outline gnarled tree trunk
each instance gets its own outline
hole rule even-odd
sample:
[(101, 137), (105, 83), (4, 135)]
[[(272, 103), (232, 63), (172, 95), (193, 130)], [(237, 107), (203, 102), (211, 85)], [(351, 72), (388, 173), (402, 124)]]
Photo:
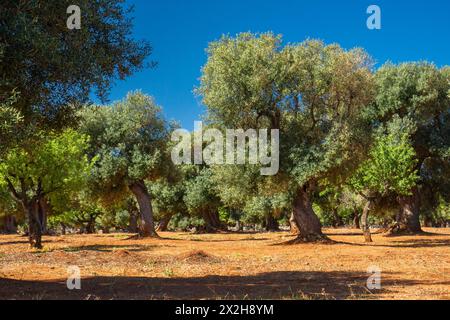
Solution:
[(266, 215), (265, 217), (264, 226), (265, 230), (270, 232), (279, 231), (279, 225), (277, 220), (271, 215)]
[(312, 204), (307, 191), (305, 187), (298, 189), (295, 199), (294, 198), (293, 212), (299, 231), (296, 239), (305, 242), (311, 242), (323, 240), (328, 238), (321, 231), (322, 226), (319, 219), (312, 208)]
[(135, 196), (139, 206), (141, 219), (141, 235), (148, 237), (158, 237), (154, 227), (153, 212), (151, 204), (151, 198), (146, 186), (145, 185), (144, 181), (140, 180), (133, 183), (129, 185), (129, 188)]
[(372, 240), (369, 223), (368, 222), (368, 218), (370, 210), (372, 210), (373, 204), (372, 200), (368, 200), (368, 201), (363, 210), (363, 213), (361, 217), (361, 228), (363, 232), (364, 237), (366, 242), (373, 242)]
[(42, 249), (42, 228), (39, 217), (39, 203), (43, 196), (42, 183), (41, 179), (38, 179), (37, 189), (35, 194), (33, 197), (29, 198), (26, 191), (26, 183), (25, 179), (20, 179), (21, 187), (21, 192), (19, 193), (11, 182), (7, 176), (6, 179), (7, 185), (11, 195), (22, 207), (24, 212), (27, 217), (28, 221), (28, 234), (30, 245), (33, 248)]
[(47, 219), (49, 214), (50, 208), (48, 201), (44, 198), (43, 198), (38, 201), (38, 215), (42, 230), (42, 234), (46, 234), (48, 233), (47, 226)]
[(411, 196), (400, 196), (397, 198), (400, 208), (397, 217), (395, 226), (389, 232), (394, 234), (399, 233), (413, 234), (422, 232), (420, 221), (420, 200), (418, 190), (417, 188), (414, 188)]

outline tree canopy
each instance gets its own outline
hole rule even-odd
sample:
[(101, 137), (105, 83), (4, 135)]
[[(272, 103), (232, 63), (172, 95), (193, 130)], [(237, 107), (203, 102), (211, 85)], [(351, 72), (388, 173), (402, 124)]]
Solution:
[(88, 159), (86, 153), (88, 146), (88, 137), (72, 130), (67, 130), (60, 134), (52, 133), (48, 134), (43, 133), (38, 140), (34, 143), (32, 148), (13, 148), (5, 155), (0, 165), (0, 186), (7, 189), (13, 198), (22, 208), (27, 215), (31, 230), (30, 235), (30, 244), (41, 247), (41, 224), (42, 202), (45, 198), (50, 200), (57, 199), (60, 193), (82, 189), (86, 182), (93, 164)]
[(124, 100), (117, 102), (110, 106), (88, 106), (80, 112), (81, 122), (81, 131), (91, 137), (91, 142), (89, 152), (91, 158), (98, 158), (93, 171), (94, 182), (102, 193), (115, 193), (120, 196), (130, 190), (135, 196), (140, 206), (141, 211), (143, 234), (148, 235), (155, 235), (153, 223), (153, 216), (149, 192), (144, 181), (153, 181), (165, 176), (171, 163), (167, 146), (169, 139), (170, 126), (162, 117), (161, 108), (156, 105), (151, 97), (139, 92), (129, 93)]
[(361, 49), (345, 50), (337, 45), (325, 45), (319, 41), (309, 40), (299, 44), (282, 46), (281, 37), (270, 33), (257, 35), (245, 33), (233, 38), (225, 36), (220, 40), (211, 44), (208, 49), (208, 59), (203, 69), (200, 86), (197, 91), (202, 97), (211, 122), (217, 122), (226, 126), (236, 126), (242, 128), (263, 128), (280, 129), (281, 150), (280, 157), (281, 171), (279, 175), (288, 175), (296, 196), (293, 204), (294, 212), (300, 231), (299, 239), (307, 240), (322, 238), (320, 223), (312, 208), (310, 193), (317, 181), (329, 175), (341, 174), (349, 164), (354, 163), (358, 156), (358, 146), (362, 145), (359, 131), (364, 125), (366, 111), (373, 99), (372, 62), (368, 55)]

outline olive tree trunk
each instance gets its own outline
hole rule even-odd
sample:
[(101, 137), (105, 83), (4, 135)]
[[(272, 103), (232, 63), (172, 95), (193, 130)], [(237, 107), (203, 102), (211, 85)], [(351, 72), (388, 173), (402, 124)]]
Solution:
[(95, 229), (95, 222), (98, 215), (95, 213), (91, 214), (90, 213), (86, 224), (85, 231), (88, 234), (93, 234), (96, 232)]
[(46, 234), (48, 233), (47, 224), (48, 217), (50, 209), (50, 208), (49, 204), (45, 198), (43, 198), (39, 200), (38, 205), (38, 215), (41, 226), (42, 232), (42, 234)]
[(419, 194), (417, 188), (413, 188), (412, 195), (406, 196), (399, 196), (397, 200), (400, 206), (396, 221), (396, 225), (391, 229), (391, 233), (404, 233), (411, 234), (418, 233), (422, 232), (420, 221), (420, 201)]
[(271, 215), (266, 215), (265, 217), (264, 226), (265, 230), (269, 232), (279, 231), (279, 224), (277, 220)]
[(360, 213), (359, 215), (358, 211), (355, 211), (353, 215), (353, 220), (354, 226), (356, 229), (360, 229)]
[(337, 228), (343, 226), (344, 224), (342, 218), (340, 217), (337, 209), (333, 209), (332, 212), (333, 221), (332, 224), (333, 228)]
[(131, 233), (139, 233), (138, 224), (139, 210), (136, 205), (135, 201), (131, 199), (127, 199), (127, 209), (129, 213), (129, 219), (128, 232)]
[(30, 246), (31, 248), (42, 249), (42, 228), (38, 214), (38, 201), (32, 200), (22, 206), (23, 207), (28, 219), (28, 235)]
[(138, 214), (135, 212), (130, 212), (129, 222), (128, 231), (128, 232), (133, 233), (138, 233)]
[(368, 201), (363, 210), (363, 213), (361, 217), (361, 228), (366, 242), (373, 242), (372, 239), (371, 235), (370, 228), (368, 221), (370, 210), (372, 210), (373, 204), (372, 200), (368, 200)]
[(136, 198), (139, 206), (141, 219), (141, 235), (147, 237), (158, 237), (154, 227), (153, 212), (151, 204), (151, 198), (146, 186), (145, 185), (144, 181), (140, 180), (129, 185), (129, 188)]
[(308, 193), (304, 188), (300, 188), (298, 191), (294, 200), (293, 210), (293, 214), (297, 223), (298, 228), (299, 232), (296, 239), (305, 242), (312, 242), (326, 239), (326, 237), (322, 232), (322, 226), (319, 219), (312, 208), (312, 204), (309, 197)]
[(4, 228), (6, 233), (9, 234), (13, 234), (17, 233), (17, 229), (15, 216), (13, 215), (9, 215), (4, 217)]

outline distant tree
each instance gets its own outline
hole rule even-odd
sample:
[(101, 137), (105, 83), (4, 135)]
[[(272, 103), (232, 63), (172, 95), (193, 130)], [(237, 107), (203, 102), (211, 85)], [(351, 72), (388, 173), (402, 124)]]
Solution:
[(212, 177), (213, 174), (211, 168), (207, 167), (197, 166), (191, 165), (193, 166), (185, 166), (184, 170), (185, 180), (184, 184), (185, 192), (183, 200), (187, 208), (188, 213), (192, 216), (202, 218), (205, 223), (206, 232), (214, 232), (225, 228), (225, 227), (220, 219), (219, 210), (222, 204), (215, 190), (215, 182)]
[(287, 177), (293, 197), (293, 214), (299, 229), (298, 241), (314, 241), (324, 239), (321, 229), (321, 224), (312, 207), (311, 195), (314, 191), (318, 181), (326, 177), (349, 173), (363, 153), (366, 135), (363, 129), (366, 122), (364, 115), (372, 100), (373, 95), (372, 66), (371, 60), (363, 50), (357, 49), (346, 51), (337, 45), (325, 45), (319, 41), (307, 41), (303, 43), (282, 47), (281, 38), (269, 33), (258, 35), (243, 33), (234, 38), (226, 36), (210, 45), (208, 49), (208, 60), (203, 69), (200, 86), (197, 91), (203, 98), (203, 102), (207, 108), (209, 120), (229, 128), (257, 129), (259, 128), (280, 129), (280, 177)]
[(343, 192), (343, 187), (341, 186), (336, 187), (328, 185), (329, 186), (322, 186), (322, 189), (314, 200), (315, 203), (320, 206), (322, 213), (322, 217), (324, 218), (335, 228), (345, 225), (344, 224), (343, 218), (339, 215), (339, 211), (341, 204)]
[(28, 220), (30, 246), (41, 249), (42, 223), (42, 202), (44, 198), (51, 199), (58, 196), (58, 192), (66, 190), (77, 190), (82, 188), (92, 167), (85, 154), (88, 147), (88, 137), (68, 129), (61, 134), (43, 134), (39, 139), (34, 141), (32, 148), (14, 148), (8, 151), (0, 165), (0, 184), (3, 188), (7, 188), (13, 198), (22, 208)]
[(345, 185), (340, 196), (340, 202), (341, 210), (346, 210), (350, 213), (349, 215), (352, 220), (354, 227), (358, 229), (360, 228), (360, 219), (362, 214), (362, 210), (364, 205), (364, 198), (360, 195), (352, 190), (346, 185)]
[(170, 126), (163, 118), (160, 107), (155, 104), (152, 98), (139, 92), (135, 92), (127, 95), (125, 99), (108, 106), (94, 106), (86, 107), (81, 113), (81, 131), (91, 137), (91, 142), (89, 153), (91, 158), (98, 157), (97, 161), (93, 171), (92, 181), (94, 188), (108, 198), (113, 193), (122, 199), (130, 192), (134, 195), (139, 205), (141, 218), (141, 232), (143, 236), (157, 236), (154, 226), (152, 205), (150, 193), (145, 182), (154, 181), (165, 176), (171, 164), (167, 148), (167, 144), (169, 140)]
[(226, 208), (231, 212), (240, 212), (244, 214), (240, 217), (244, 222), (261, 224), (266, 231), (277, 231), (279, 227), (277, 219), (281, 217), (284, 213), (291, 211), (291, 201), (286, 184), (281, 183), (280, 179), (274, 179), (270, 177), (261, 176), (259, 166), (217, 166), (213, 167), (213, 179), (215, 182), (215, 189), (217, 194)]
[[(395, 114), (402, 119), (408, 119), (416, 129), (411, 135), (411, 141), (415, 154), (415, 169), (419, 174), (420, 178), (414, 186), (403, 195), (399, 195), (398, 200), (400, 211), (397, 221), (399, 225), (398, 232), (412, 233), (421, 231), (419, 220), (421, 202), (425, 203), (426, 198), (420, 193), (427, 190), (434, 189), (436, 195), (448, 195), (439, 180), (439, 176), (443, 176), (444, 170), (439, 173), (440, 169), (448, 166), (450, 155), (450, 100), (449, 96), (450, 80), (448, 68), (440, 70), (433, 65), (425, 62), (407, 63), (397, 65), (387, 64), (378, 70), (375, 77), (375, 82), (377, 91), (376, 100), (376, 111), (381, 122), (389, 122)], [(432, 207), (437, 208), (437, 196), (433, 202), (428, 204)], [(448, 174), (444, 180), (448, 180)]]
[(4, 186), (0, 186), (0, 218), (4, 221), (2, 223), (0, 219), (0, 224), (3, 224), (3, 230), (6, 233), (15, 233), (17, 230), (17, 219), (19, 215), (22, 216), (21, 209), (13, 199), (11, 198), (7, 188)]
[(76, 108), (89, 99), (89, 95), (94, 92), (102, 99), (106, 98), (107, 93), (115, 78), (123, 79), (146, 65), (145, 60), (152, 51), (148, 43), (132, 39), (132, 20), (130, 16), (131, 10), (124, 5), (122, 0), (101, 0), (97, 1), (79, 0), (76, 4), (81, 8), (81, 30), (68, 30), (66, 23), (69, 16), (65, 11), (74, 2), (69, 0), (53, 1), (25, 1), (5, 0), (0, 2), (0, 19), (1, 23), (0, 34), (0, 104), (7, 100), (13, 91), (19, 93), (12, 106), (25, 120), (16, 127), (16, 132), (35, 126), (39, 130), (50, 128), (57, 129), (73, 123)]

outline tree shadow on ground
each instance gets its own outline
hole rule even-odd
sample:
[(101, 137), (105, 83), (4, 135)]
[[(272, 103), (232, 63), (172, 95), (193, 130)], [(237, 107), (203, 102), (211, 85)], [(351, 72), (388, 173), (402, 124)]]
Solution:
[(390, 247), (411, 248), (426, 248), (441, 247), (445, 247), (450, 248), (450, 240), (442, 239), (416, 239), (418, 240), (412, 239), (414, 240), (397, 240), (390, 245), (384, 245), (384, 244), (381, 246)]
[[(324, 232), (325, 235), (330, 236), (357, 236), (364, 237), (363, 232), (358, 230), (347, 232), (341, 232), (343, 233), (335, 232), (331, 232), (327, 230), (327, 231)], [(380, 230), (371, 232), (372, 235), (377, 235), (385, 233), (385, 230), (379, 231)]]
[[(26, 240), (22, 240), (4, 241), (0, 241), (0, 246), (9, 245), (16, 245), (28, 244), (29, 246), (29, 241), (28, 239)], [(61, 239), (52, 239), (48, 237), (50, 236), (43, 236), (46, 237), (42, 239), (42, 243), (44, 244), (57, 243), (61, 243), (65, 241)]]
[(435, 233), (424, 231), (423, 231), (416, 233), (412, 234), (404, 233), (386, 233), (385, 232), (384, 237), (389, 238), (400, 238), (406, 236), (424, 236), (428, 237), (441, 236), (446, 236), (450, 235), (450, 234), (442, 233)]
[[(0, 242), (0, 246), (4, 245), (8, 245), (23, 244), (29, 244), (29, 241), (28, 240), (25, 240), (21, 241), (4, 241)], [(44, 240), (43, 242), (45, 242)]]
[(186, 241), (201, 242), (212, 242), (210, 243), (218, 242), (216, 243), (225, 242), (234, 242), (253, 241), (264, 241), (271, 240), (268, 238), (246, 238), (242, 239), (186, 239)]
[(290, 272), (280, 271), (247, 276), (214, 276), (182, 278), (111, 277), (100, 277), (82, 278), (81, 283), (81, 290), (67, 290), (66, 280), (56, 281), (29, 281), (0, 278), (0, 299), (86, 299), (90, 298), (101, 299), (245, 299), (373, 299), (384, 293), (395, 294), (395, 290), (390, 286), (410, 286), (431, 284), (426, 281), (418, 281), (399, 279), (395, 279), (395, 274), (383, 273), (383, 289), (371, 292), (365, 287), (369, 274), (353, 272), (321, 272), (317, 271), (305, 272)]

